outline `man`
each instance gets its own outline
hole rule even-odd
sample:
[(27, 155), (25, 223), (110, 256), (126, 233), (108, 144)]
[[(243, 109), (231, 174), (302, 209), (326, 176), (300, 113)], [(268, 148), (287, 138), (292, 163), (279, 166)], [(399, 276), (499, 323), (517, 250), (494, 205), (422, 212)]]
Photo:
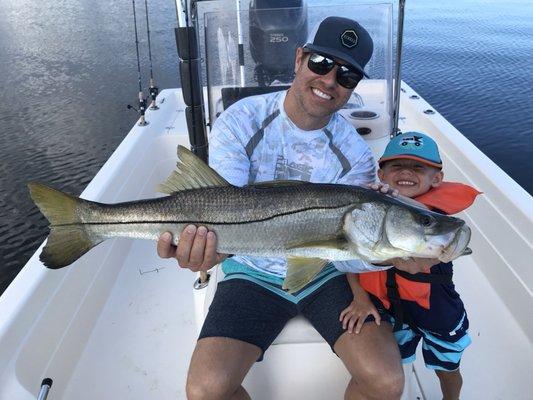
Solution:
[[(349, 123), (336, 112), (348, 101), (354, 88), (365, 74), (364, 69), (372, 54), (374, 44), (367, 31), (355, 21), (338, 17), (327, 17), (315, 28), (305, 45), (296, 52), (294, 83), (289, 90), (244, 99), (234, 104), (217, 119), (210, 134), (210, 165), (232, 184), (239, 186), (263, 181), (292, 179), (309, 181), (367, 185), (375, 180), (375, 163), (370, 149)], [(327, 341), (353, 377), (346, 390), (346, 399), (398, 399), (403, 391), (403, 376), (398, 349), (389, 324), (367, 324), (358, 336), (345, 332), (339, 319), (339, 313), (351, 303), (353, 296), (345, 276), (332, 265), (328, 266), (305, 288), (293, 295), (283, 292), (280, 286), (286, 272), (285, 259), (258, 258), (237, 255), (224, 261), (222, 268), (227, 277), (219, 285), (192, 357), (187, 384), (187, 394), (189, 399), (250, 399), (241, 383), (252, 365), (259, 360), (290, 318), (302, 313)], [(228, 256), (216, 253), (216, 235), (203, 227), (189, 226), (181, 233), (178, 248), (170, 246), (170, 234), (163, 234), (158, 243), (158, 254), (163, 258), (176, 257), (180, 266), (196, 271), (207, 270)], [(403, 269), (418, 270), (428, 262), (395, 261), (393, 265)], [(380, 269), (355, 260), (360, 271)], [(335, 265), (342, 270), (342, 262)], [(374, 321), (370, 315), (366, 321)]]

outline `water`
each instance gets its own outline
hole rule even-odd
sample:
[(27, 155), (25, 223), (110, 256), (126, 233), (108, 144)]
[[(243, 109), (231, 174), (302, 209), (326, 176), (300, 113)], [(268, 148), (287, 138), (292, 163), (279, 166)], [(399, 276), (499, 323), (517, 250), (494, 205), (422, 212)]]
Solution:
[[(135, 113), (126, 110), (126, 103), (134, 104), (138, 89), (131, 1), (112, 2), (105, 0), (61, 0), (50, 2), (31, 0), (0, 0), (0, 68), (3, 84), (0, 120), (0, 293), (5, 289), (47, 235), (47, 223), (29, 198), (25, 184), (34, 180), (49, 184), (74, 194), (80, 193), (122, 140), (138, 117)], [(533, 194), (533, 134), (533, 97), (529, 92), (533, 86), (533, 4), (528, 0), (499, 2), (484, 0), (453, 1), (436, 3), (422, 0), (408, 0), (405, 29), (403, 78), (489, 157), (529, 192)], [(160, 88), (180, 86), (173, 30), (176, 25), (174, 1), (168, 0), (153, 0), (149, 2), (154, 75)], [(137, 2), (143, 77), (149, 76), (143, 1)]]

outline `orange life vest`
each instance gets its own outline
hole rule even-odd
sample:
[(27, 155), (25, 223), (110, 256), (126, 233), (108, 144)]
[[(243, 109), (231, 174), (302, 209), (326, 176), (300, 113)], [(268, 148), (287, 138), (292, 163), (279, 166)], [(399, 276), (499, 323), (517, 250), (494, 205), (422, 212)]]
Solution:
[[(437, 209), (449, 214), (455, 214), (467, 208), (472, 205), (475, 199), (481, 192), (465, 184), (449, 182), (443, 182), (438, 187), (434, 188), (422, 195), (415, 198), (416, 200), (432, 209)], [(430, 309), (430, 301), (431, 283), (411, 281), (404, 276), (395, 274), (396, 283), (398, 288), (399, 297), (405, 300), (416, 301), (422, 308)], [(363, 273), (359, 275), (359, 281), (361, 286), (368, 292), (379, 298), (385, 307), (389, 309), (391, 304), (387, 294), (387, 271), (377, 271), (375, 272)]]

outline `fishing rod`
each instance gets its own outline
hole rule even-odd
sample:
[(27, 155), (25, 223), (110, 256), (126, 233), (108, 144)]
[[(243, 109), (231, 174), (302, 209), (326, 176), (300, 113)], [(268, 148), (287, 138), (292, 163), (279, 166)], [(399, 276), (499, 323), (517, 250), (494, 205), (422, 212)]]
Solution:
[(137, 28), (136, 13), (135, 0), (132, 0), (133, 10), (134, 23), (135, 37), (136, 50), (137, 60), (138, 78), (139, 90), (139, 108), (137, 109), (131, 105), (127, 105), (127, 109), (132, 109), (136, 111), (140, 114), (139, 126), (144, 126), (148, 125), (148, 121), (145, 120), (146, 100), (143, 93), (142, 86), (142, 81), (140, 64), (139, 47), (138, 33)]
[(156, 104), (156, 99), (159, 89), (155, 86), (154, 82), (153, 71), (152, 57), (151, 48), (151, 39), (150, 35), (149, 22), (148, 9), (147, 0), (144, 0), (145, 5), (146, 17), (147, 36), (148, 42), (149, 59), (150, 65), (150, 83), (149, 92), (151, 99), (150, 110), (156, 110), (160, 108)]
[(397, 49), (395, 71), (394, 89), (393, 108), (393, 125), (390, 137), (392, 138), (400, 133), (398, 125), (400, 101), (401, 83), (401, 66), (402, 54), (403, 36), (404, 24), (405, 6), (406, 0), (399, 0), (399, 8), (398, 23), (397, 40), (396, 51)]

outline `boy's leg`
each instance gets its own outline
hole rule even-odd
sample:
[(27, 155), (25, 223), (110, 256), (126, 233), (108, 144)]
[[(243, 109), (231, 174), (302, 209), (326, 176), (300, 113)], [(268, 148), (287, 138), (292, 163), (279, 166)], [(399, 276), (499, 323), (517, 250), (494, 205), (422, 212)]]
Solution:
[(439, 379), (441, 388), (443, 395), (443, 400), (458, 400), (463, 382), (461, 374), (459, 369), (453, 371), (435, 370), (436, 374)]
[(431, 332), (420, 328), (423, 338), (423, 343), (422, 350), (426, 367), (434, 369), (439, 380), (443, 394), (444, 400), (454, 399), (458, 399), (462, 385), (462, 377), (459, 370), (459, 366), (464, 349), (471, 343), (471, 339), (467, 332), (468, 326), (468, 320), (465, 313), (455, 329), (451, 332)]
[(250, 399), (241, 384), (252, 365), (262, 358), (263, 353), (279, 334), (288, 320), (298, 314), (296, 305), (284, 299), (258, 284), (242, 279), (231, 279), (219, 283), (191, 360), (187, 381), (187, 398), (191, 400), (200, 399)]
[(331, 279), (301, 302), (302, 313), (326, 340), (345, 365), (352, 377), (345, 394), (345, 399), (399, 399), (403, 390), (404, 381), (403, 370), (400, 363), (400, 355), (392, 331), (391, 325), (386, 322), (382, 321), (380, 326), (376, 325), (372, 316), (368, 318), (359, 334), (351, 334), (344, 330), (339, 319), (340, 313), (353, 301), (353, 295), (345, 276), (342, 275)]

